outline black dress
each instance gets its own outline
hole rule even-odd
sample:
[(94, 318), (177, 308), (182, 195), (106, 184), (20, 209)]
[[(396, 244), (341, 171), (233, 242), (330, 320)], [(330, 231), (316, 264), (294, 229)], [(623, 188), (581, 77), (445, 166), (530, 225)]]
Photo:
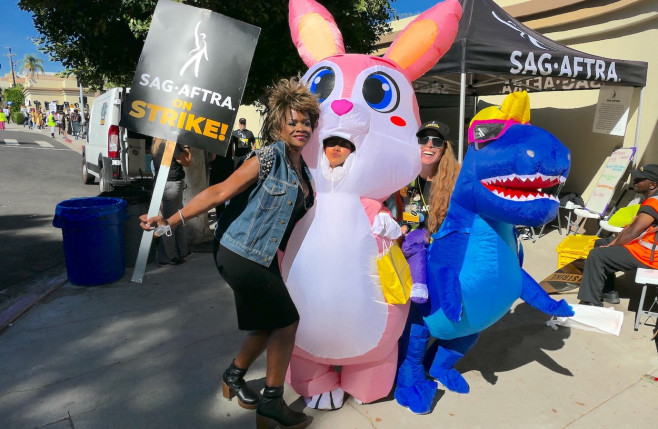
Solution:
[[(285, 327), (299, 320), (299, 315), (280, 273), (278, 258), (276, 254), (269, 268), (238, 255), (220, 244), (216, 256), (216, 262), (219, 272), (234, 292), (238, 321), (239, 330), (271, 330)], [(278, 249), (284, 249), (295, 225), (304, 215), (313, 201), (312, 188), (307, 184), (310, 191), (305, 203), (302, 190), (298, 188), (297, 196), (291, 217)]]

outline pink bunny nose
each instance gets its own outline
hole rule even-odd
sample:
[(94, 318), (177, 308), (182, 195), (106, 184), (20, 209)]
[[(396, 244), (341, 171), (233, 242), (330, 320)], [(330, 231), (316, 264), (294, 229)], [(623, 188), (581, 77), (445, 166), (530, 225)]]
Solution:
[(341, 116), (349, 112), (353, 107), (353, 103), (348, 100), (344, 99), (340, 99), (338, 100), (334, 100), (331, 104), (331, 109), (339, 116)]

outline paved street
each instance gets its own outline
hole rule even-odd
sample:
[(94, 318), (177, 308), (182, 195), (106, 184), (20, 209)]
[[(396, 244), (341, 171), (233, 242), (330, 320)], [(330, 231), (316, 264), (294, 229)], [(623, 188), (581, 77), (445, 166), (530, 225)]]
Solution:
[(80, 169), (82, 140), (68, 142), (62, 137), (51, 138), (48, 130), (36, 131), (14, 124), (9, 124), (8, 128), (0, 133), (0, 227), (0, 303), (0, 309), (7, 298), (21, 291), (20, 283), (36, 276), (47, 275), (61, 271), (61, 265), (64, 261), (61, 239), (61, 230), (53, 227), (52, 222), (56, 204), (68, 198), (97, 196), (98, 186), (84, 185), (80, 178)]

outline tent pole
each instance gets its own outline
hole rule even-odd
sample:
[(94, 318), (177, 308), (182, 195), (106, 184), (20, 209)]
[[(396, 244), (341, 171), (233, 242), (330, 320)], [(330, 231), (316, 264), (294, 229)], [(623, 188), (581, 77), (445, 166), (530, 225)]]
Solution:
[(636, 169), (638, 165), (639, 160), (639, 156), (637, 156), (637, 150), (639, 142), (641, 122), (643, 103), (644, 97), (645, 87), (641, 88), (639, 103), (638, 108), (638, 112), (636, 124), (636, 130), (634, 144), (635, 150), (635, 155), (633, 158), (633, 168)]
[(462, 72), (461, 74), (460, 91), (460, 101), (459, 124), (459, 139), (458, 158), (458, 162), (461, 164), (463, 160), (464, 152), (464, 132), (465, 110), (465, 101), (466, 73)]

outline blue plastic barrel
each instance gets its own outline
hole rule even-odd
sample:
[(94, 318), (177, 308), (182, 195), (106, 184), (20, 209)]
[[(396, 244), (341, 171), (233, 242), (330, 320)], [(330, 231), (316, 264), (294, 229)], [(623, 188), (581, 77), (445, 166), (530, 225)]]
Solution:
[(128, 216), (126, 209), (126, 201), (120, 198), (102, 197), (68, 199), (57, 204), (53, 222), (54, 226), (62, 229), (63, 243), (67, 273), (70, 282), (77, 285), (88, 286), (110, 283), (119, 279), (124, 275), (125, 269), (124, 242), (124, 222)]

